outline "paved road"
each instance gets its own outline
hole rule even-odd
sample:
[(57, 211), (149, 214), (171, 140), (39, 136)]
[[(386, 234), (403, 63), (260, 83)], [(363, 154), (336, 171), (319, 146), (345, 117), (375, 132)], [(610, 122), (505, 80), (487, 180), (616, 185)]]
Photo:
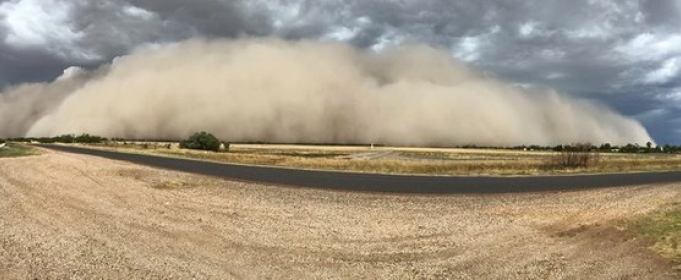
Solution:
[(257, 182), (280, 185), (351, 191), (396, 193), (439, 194), (496, 193), (506, 193), (552, 191), (564, 191), (595, 188), (677, 182), (681, 182), (681, 172), (591, 175), (571, 176), (513, 177), (450, 177), (383, 175), (301, 170), (235, 165), (135, 154), (131, 154), (64, 146), (40, 145), (41, 147), (64, 152), (83, 154), (130, 162), (154, 167), (224, 178), (233, 180)]

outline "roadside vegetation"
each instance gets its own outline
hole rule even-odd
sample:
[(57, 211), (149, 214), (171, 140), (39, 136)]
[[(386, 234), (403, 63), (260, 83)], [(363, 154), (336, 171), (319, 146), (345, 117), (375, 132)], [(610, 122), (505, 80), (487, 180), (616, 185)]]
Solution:
[(580, 168), (585, 169), (598, 165), (601, 159), (600, 154), (597, 149), (592, 149), (592, 145), (587, 143), (579, 143), (566, 147), (561, 147), (561, 151), (557, 151), (546, 163), (544, 168), (549, 170), (556, 169), (576, 169)]
[(672, 261), (677, 265), (681, 265), (681, 202), (663, 210), (657, 211), (632, 222), (631, 228), (639, 235), (650, 240), (653, 245), (651, 249), (657, 252), (663, 257)]
[(113, 139), (85, 134), (79, 135), (66, 135), (50, 138), (32, 138), (12, 139), (12, 141), (50, 143), (85, 144), (93, 147), (123, 151), (251, 165), (266, 165), (295, 168), (333, 170), (376, 173), (438, 175), (543, 175), (597, 173), (647, 172), (681, 170), (681, 146), (653, 146), (651, 142), (641, 146), (634, 144), (619, 146), (609, 144), (593, 145), (589, 143), (578, 143), (569, 145), (545, 146), (523, 146), (500, 148), (472, 146), (464, 146), (456, 148), (431, 148), (387, 147), (380, 145), (304, 145), (230, 144), (207, 132), (198, 132), (181, 141), (174, 140), (160, 141)]
[[(180, 141), (180, 148), (185, 149), (202, 150), (209, 151), (213, 151), (218, 152), (223, 145), (219, 139), (212, 134), (205, 132), (197, 132), (191, 136), (187, 139)], [(228, 150), (228, 144), (224, 144), (224, 148), (225, 146)]]
[(12, 143), (8, 143), (3, 140), (0, 144), (5, 146), (0, 149), (0, 158), (4, 158), (17, 157), (33, 155), (39, 154), (36, 150), (28, 146), (21, 144)]
[(67, 134), (54, 137), (30, 138), (13, 138), (7, 139), (12, 142), (27, 143), (35, 143), (52, 144), (56, 143), (69, 144), (73, 143), (92, 144), (97, 144), (109, 142), (107, 138), (98, 136), (94, 136), (86, 133), (77, 136), (72, 134)]
[[(639, 172), (681, 170), (681, 155), (674, 154), (638, 153), (632, 154), (618, 153), (575, 152), (571, 155), (566, 152), (477, 149), (386, 148), (326, 146), (231, 144), (228, 151), (222, 150), (218, 152), (182, 149), (176, 143), (162, 142), (109, 142), (95, 147), (126, 152), (141, 153), (232, 163), (256, 165), (266, 165), (295, 168), (336, 170), (375, 173), (441, 175), (539, 175), (617, 172)], [(384, 154), (378, 157), (371, 157), (375, 154)]]

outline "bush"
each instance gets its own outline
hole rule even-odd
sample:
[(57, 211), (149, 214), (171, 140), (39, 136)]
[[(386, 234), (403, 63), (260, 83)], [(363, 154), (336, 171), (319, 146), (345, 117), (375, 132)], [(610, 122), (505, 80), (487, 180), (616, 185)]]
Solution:
[(105, 142), (107, 141), (107, 139), (103, 137), (90, 135), (86, 133), (74, 138), (73, 141), (77, 143), (94, 144)]
[(588, 143), (578, 143), (568, 146), (563, 146), (562, 150), (553, 157), (549, 165), (550, 167), (557, 168), (587, 168), (599, 162), (601, 156), (597, 153), (592, 151), (593, 146)]
[(212, 134), (205, 132), (198, 132), (191, 136), (187, 139), (180, 142), (180, 148), (185, 149), (205, 150), (210, 151), (219, 151), (221, 144), (220, 140)]

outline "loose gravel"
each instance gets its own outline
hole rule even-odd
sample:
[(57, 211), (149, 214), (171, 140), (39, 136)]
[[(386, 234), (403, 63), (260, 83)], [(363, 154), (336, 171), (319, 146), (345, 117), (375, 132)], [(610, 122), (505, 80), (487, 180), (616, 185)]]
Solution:
[(0, 279), (679, 279), (668, 262), (660, 258), (647, 248), (650, 244), (618, 226), (620, 221), (681, 201), (680, 184), (605, 189), (577, 192), (471, 196), (405, 196), (335, 192), (234, 182), (150, 168), (88, 156), (47, 152), (39, 156), (0, 160)]

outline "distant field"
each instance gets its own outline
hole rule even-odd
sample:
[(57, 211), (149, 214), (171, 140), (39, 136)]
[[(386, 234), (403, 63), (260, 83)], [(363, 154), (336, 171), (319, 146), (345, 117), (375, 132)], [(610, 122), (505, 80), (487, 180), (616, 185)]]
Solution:
[(227, 152), (209, 152), (179, 149), (176, 143), (111, 142), (93, 147), (125, 152), (142, 153), (241, 164), (274, 166), (305, 169), (336, 170), (358, 172), (396, 174), (447, 175), (477, 175), (490, 176), (501, 175), (508, 176), (632, 172), (647, 172), (681, 170), (681, 156), (673, 154), (632, 154), (606, 153), (594, 155), (598, 159), (585, 168), (559, 168), (550, 163), (560, 154), (555, 152), (482, 149), (466, 149), (390, 147), (334, 146), (232, 144)]
[(37, 154), (36, 150), (30, 147), (23, 144), (8, 143), (5, 148), (0, 148), (0, 158), (17, 157)]

